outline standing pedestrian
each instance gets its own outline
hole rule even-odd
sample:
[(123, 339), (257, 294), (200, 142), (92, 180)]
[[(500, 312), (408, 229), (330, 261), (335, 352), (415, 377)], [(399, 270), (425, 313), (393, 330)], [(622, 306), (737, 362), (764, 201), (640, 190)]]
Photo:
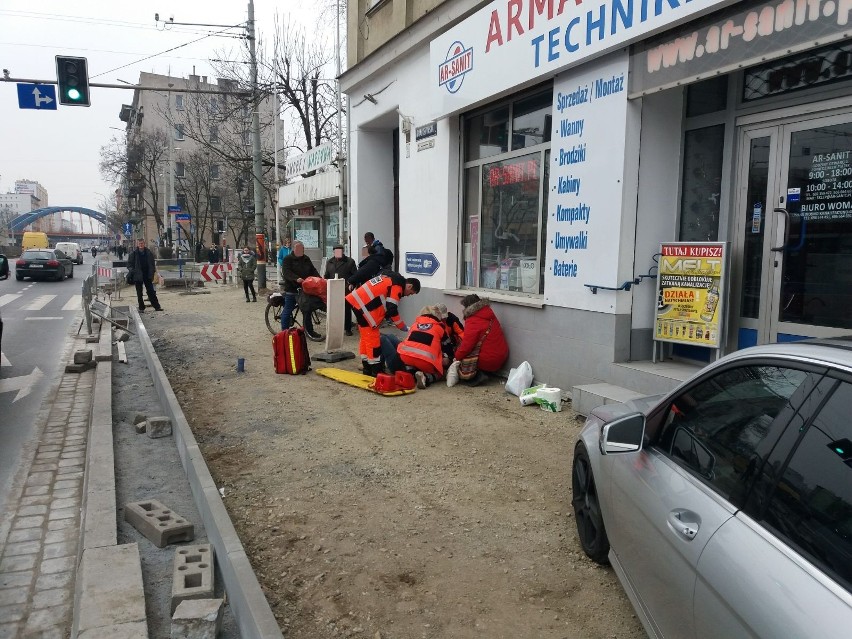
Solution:
[(156, 267), (154, 255), (147, 247), (144, 239), (138, 239), (136, 249), (129, 254), (128, 261), (128, 269), (132, 276), (132, 280), (136, 288), (139, 312), (143, 312), (145, 308), (142, 291), (143, 284), (146, 290), (150, 304), (157, 311), (162, 311), (153, 283), (153, 277), (156, 271)]
[(217, 264), (220, 260), (218, 248), (212, 241), (208, 250), (208, 262), (212, 264)]
[[(339, 278), (348, 282), (349, 278), (353, 276), (357, 269), (355, 262), (352, 258), (345, 255), (344, 250), (344, 246), (339, 244), (334, 246), (333, 251), (333, 256), (327, 261), (324, 276), (325, 279), (332, 279)], [(347, 304), (345, 304), (344, 328), (346, 336), (352, 336), (352, 308)]]
[[(246, 302), (257, 302), (256, 292), (254, 286), (254, 281), (257, 265), (257, 260), (255, 255), (250, 250), (247, 246), (242, 249), (242, 252), (237, 262), (238, 275), (243, 281)], [(250, 291), (252, 299), (249, 298)]]
[(282, 266), (284, 258), (291, 253), (291, 241), (289, 237), (288, 237), (283, 239), (283, 240), (277, 254), (277, 261), (279, 272), (280, 273)]

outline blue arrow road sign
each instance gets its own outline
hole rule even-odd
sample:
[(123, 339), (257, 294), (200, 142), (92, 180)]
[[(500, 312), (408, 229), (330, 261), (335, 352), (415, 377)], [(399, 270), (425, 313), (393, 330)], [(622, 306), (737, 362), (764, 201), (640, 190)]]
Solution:
[(432, 276), (441, 265), (433, 253), (405, 252), (406, 264), (406, 272), (413, 274), (427, 275)]
[(19, 108), (24, 109), (51, 110), (57, 110), (57, 106), (55, 89), (54, 85), (35, 84), (19, 84), (17, 86)]
[(123, 229), (124, 235), (129, 236), (132, 234), (132, 224), (128, 222), (123, 224)]

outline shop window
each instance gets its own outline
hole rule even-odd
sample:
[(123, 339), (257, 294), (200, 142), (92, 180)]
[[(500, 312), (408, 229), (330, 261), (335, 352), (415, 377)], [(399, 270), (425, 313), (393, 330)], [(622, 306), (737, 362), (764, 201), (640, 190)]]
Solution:
[(467, 161), (476, 160), (507, 152), (509, 148), (509, 119), (510, 107), (506, 105), (481, 114), (468, 120), (466, 124), (467, 152)]
[(513, 109), (512, 132), (512, 149), (532, 147), (550, 141), (552, 126), (552, 94), (549, 92), (516, 102)]
[(725, 110), (727, 105), (728, 75), (723, 75), (689, 85), (686, 94), (686, 117), (694, 117)]
[(520, 96), (465, 118), (464, 143), (466, 154), (463, 181), (462, 259), (463, 269), (459, 279), (462, 286), (466, 287), (536, 295), (543, 294), (548, 168), (549, 148), (551, 133), (552, 90), (539, 91)]
[(684, 143), (680, 225), (678, 240), (683, 241), (717, 241), (718, 237), (721, 196), (722, 168), (724, 136), (724, 125), (720, 124), (686, 131)]

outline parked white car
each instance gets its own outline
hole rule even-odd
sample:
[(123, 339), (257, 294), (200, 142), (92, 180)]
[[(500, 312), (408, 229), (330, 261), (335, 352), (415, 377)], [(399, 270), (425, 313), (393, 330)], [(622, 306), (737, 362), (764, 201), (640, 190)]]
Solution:
[(83, 254), (79, 244), (74, 242), (58, 242), (55, 247), (57, 249), (63, 252), (67, 256), (76, 264), (83, 264)]

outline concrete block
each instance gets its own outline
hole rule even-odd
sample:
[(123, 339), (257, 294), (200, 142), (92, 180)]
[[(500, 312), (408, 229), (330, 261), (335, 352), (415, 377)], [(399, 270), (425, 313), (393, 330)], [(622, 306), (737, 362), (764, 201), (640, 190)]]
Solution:
[(185, 601), (180, 604), (172, 617), (171, 632), (171, 639), (215, 639), (220, 631), (223, 609), (223, 599), (199, 599)]
[(192, 541), (194, 537), (194, 525), (177, 514), (157, 500), (147, 500), (139, 502), (132, 502), (125, 505), (125, 520), (131, 524), (142, 534), (158, 547), (162, 548), (169, 544), (184, 541)]
[(170, 418), (164, 416), (148, 418), (146, 432), (149, 438), (157, 438), (170, 436), (172, 433), (172, 426)]
[(181, 602), (190, 599), (209, 599), (214, 597), (214, 551), (212, 545), (208, 544), (179, 547), (175, 553), (173, 569), (173, 581), (171, 603), (171, 613), (174, 614), (177, 607)]
[[(85, 637), (123, 637), (128, 636), (141, 637), (146, 635), (146, 615), (141, 564), (137, 544), (123, 545), (84, 550), (77, 577), (75, 609), (72, 636)], [(132, 635), (121, 633), (110, 634), (108, 629), (125, 624), (141, 631)]]
[(95, 335), (90, 335), (85, 338), (86, 343), (98, 343), (99, 341), (99, 336)]
[(74, 364), (84, 364), (92, 361), (93, 355), (92, 350), (91, 349), (87, 350), (79, 350), (74, 353)]
[(88, 362), (83, 364), (67, 364), (65, 368), (65, 373), (82, 373), (96, 366), (96, 362)]

